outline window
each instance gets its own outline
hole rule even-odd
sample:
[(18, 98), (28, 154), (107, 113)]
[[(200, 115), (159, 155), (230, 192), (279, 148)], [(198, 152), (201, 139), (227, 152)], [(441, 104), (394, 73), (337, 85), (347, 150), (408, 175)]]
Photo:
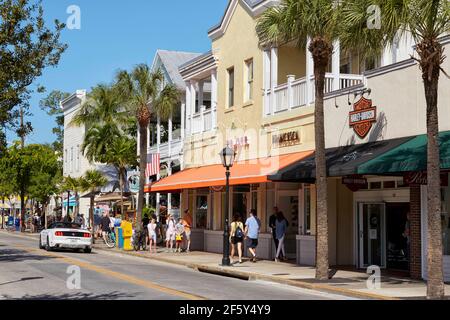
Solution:
[(230, 68), (229, 70), (228, 68), (228, 106), (229, 108), (234, 106), (234, 68)]
[(301, 231), (302, 234), (303, 232), (303, 235), (311, 235), (311, 191), (310, 187), (305, 187), (304, 190), (304, 220), (303, 227)]
[(253, 88), (254, 76), (253, 59), (251, 59), (246, 61), (246, 88), (245, 93), (246, 91), (245, 101), (251, 101), (253, 98)]
[(71, 151), (70, 170), (72, 173), (74, 170), (74, 149), (72, 146)]
[(65, 148), (64, 164), (64, 171), (67, 172), (69, 170), (68, 165), (68, 150), (66, 149)]
[(195, 227), (198, 229), (206, 229), (207, 223), (208, 202), (208, 196), (206, 195), (196, 196), (196, 209), (195, 213), (196, 217), (195, 222)]
[(76, 171), (78, 172), (80, 169), (80, 147), (81, 146), (77, 145), (76, 152)]

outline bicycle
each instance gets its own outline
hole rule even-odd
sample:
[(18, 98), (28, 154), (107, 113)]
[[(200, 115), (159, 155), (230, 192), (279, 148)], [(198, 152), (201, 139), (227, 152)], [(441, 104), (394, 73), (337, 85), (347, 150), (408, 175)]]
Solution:
[(103, 239), (105, 243), (108, 248), (114, 248), (116, 245), (116, 238), (114, 232), (110, 231), (108, 232), (107, 232), (103, 238)]

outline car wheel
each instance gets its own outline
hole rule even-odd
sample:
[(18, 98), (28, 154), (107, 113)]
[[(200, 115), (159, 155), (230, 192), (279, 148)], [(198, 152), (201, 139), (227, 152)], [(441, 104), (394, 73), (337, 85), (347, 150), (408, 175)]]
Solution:
[(46, 251), (50, 251), (53, 249), (50, 247), (49, 238), (47, 235), (47, 240), (45, 245), (45, 249)]
[(44, 249), (44, 246), (42, 244), (42, 239), (40, 235), (39, 242), (39, 249)]
[(89, 254), (92, 252), (92, 248), (90, 247), (88, 247), (84, 249), (84, 253)]

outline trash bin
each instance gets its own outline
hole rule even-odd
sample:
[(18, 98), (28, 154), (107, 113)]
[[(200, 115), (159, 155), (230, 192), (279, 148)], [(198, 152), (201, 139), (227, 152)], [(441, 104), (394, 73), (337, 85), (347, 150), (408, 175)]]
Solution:
[(132, 223), (131, 223), (127, 221), (123, 221), (121, 227), (123, 231), (123, 249), (126, 251), (131, 251), (133, 250), (131, 242), (131, 240), (133, 233)]
[(117, 227), (115, 228), (116, 232), (116, 244), (117, 248), (122, 249), (123, 249), (124, 245), (123, 229), (121, 227)]

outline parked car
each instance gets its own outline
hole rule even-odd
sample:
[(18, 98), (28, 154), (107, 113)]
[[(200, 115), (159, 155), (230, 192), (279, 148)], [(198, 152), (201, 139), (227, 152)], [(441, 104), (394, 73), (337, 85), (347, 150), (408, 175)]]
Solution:
[(51, 224), (48, 228), (41, 231), (39, 241), (39, 248), (49, 251), (56, 249), (72, 249), (77, 251), (81, 250), (87, 253), (91, 253), (92, 249), (92, 239), (91, 234), (87, 229), (82, 229), (79, 224), (66, 222), (56, 222)]

